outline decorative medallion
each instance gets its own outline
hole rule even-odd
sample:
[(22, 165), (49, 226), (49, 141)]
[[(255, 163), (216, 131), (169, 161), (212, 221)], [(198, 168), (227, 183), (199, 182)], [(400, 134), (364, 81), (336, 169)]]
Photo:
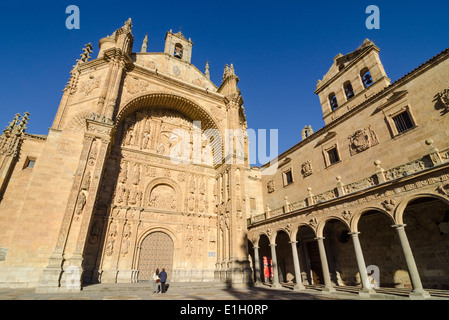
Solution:
[(311, 161), (307, 161), (301, 165), (301, 172), (303, 176), (303, 178), (305, 178), (313, 174), (313, 170), (312, 166)]
[(370, 126), (368, 128), (361, 130), (356, 131), (353, 135), (349, 136), (350, 142), (349, 147), (351, 156), (357, 154), (366, 150), (373, 146), (379, 144), (376, 134), (372, 130)]
[(139, 78), (131, 76), (131, 77), (126, 78), (125, 82), (124, 84), (127, 90), (130, 94), (137, 94), (137, 93), (145, 91), (149, 84), (146, 82), (140, 80)]
[(443, 105), (446, 111), (449, 111), (449, 89), (444, 89), (443, 91), (437, 94), (437, 98), (439, 102)]
[(173, 73), (176, 77), (180, 77), (181, 75), (181, 69), (180, 71), (179, 67), (175, 66), (173, 68)]
[(80, 92), (84, 92), (87, 97), (94, 89), (95, 89), (100, 87), (101, 79), (101, 77), (96, 78), (92, 75), (90, 75), (88, 80), (85, 81), (80, 84)]

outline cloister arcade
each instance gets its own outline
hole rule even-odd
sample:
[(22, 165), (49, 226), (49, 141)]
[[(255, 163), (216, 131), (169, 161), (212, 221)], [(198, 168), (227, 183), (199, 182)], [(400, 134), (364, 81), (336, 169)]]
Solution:
[(410, 297), (429, 297), (428, 289), (449, 289), (449, 256), (447, 252), (449, 248), (449, 201), (445, 192), (448, 185), (444, 183), (448, 174), (423, 177), (394, 186), (389, 186), (336, 201), (330, 201), (251, 224), (248, 233), (250, 253), (256, 283), (270, 283), (274, 287), (278, 287), (282, 284), (293, 284), (296, 291), (311, 286), (324, 291), (335, 291), (337, 287), (350, 286), (358, 287), (361, 294), (375, 293), (378, 288), (401, 288), (410, 289)]

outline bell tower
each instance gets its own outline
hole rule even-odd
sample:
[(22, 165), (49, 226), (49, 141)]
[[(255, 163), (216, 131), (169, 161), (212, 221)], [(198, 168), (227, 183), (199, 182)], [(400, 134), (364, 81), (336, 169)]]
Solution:
[(165, 40), (165, 46), (164, 53), (172, 57), (179, 59), (188, 63), (191, 63), (192, 49), (193, 43), (190, 39), (190, 37), (188, 41), (181, 32), (173, 33), (171, 29), (166, 35)]
[(380, 60), (379, 55), (380, 49), (370, 40), (366, 39), (360, 47), (353, 52), (345, 55), (339, 54), (334, 58), (333, 64), (328, 72), (322, 80), (318, 80), (315, 92), (319, 97), (322, 108), (324, 121), (326, 125), (338, 118), (353, 108), (391, 84), (391, 80), (388, 77)]

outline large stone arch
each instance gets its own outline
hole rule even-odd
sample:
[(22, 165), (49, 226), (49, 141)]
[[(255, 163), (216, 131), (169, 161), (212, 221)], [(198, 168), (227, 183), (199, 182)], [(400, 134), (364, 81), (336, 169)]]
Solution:
[(385, 215), (391, 220), (392, 224), (396, 224), (395, 219), (393, 215), (387, 211), (379, 207), (374, 206), (371, 206), (360, 209), (358, 212), (356, 212), (351, 220), (350, 227), (350, 231), (353, 232), (358, 232), (358, 225), (360, 220), (363, 215), (364, 214), (371, 211), (376, 211), (380, 212)]
[(137, 243), (135, 248), (133, 264), (133, 269), (138, 270), (140, 266), (138, 265), (141, 260), (141, 250), (145, 240), (153, 234), (161, 233), (167, 236), (167, 239), (171, 240), (173, 245), (172, 260), (172, 264), (168, 270), (171, 278), (172, 276), (172, 272), (176, 267), (176, 262), (178, 258), (176, 254), (179, 250), (179, 242), (176, 237), (174, 232), (172, 232), (169, 228), (161, 227), (153, 227), (146, 230), (138, 236)]
[(135, 97), (124, 103), (117, 113), (115, 120), (115, 139), (119, 139), (120, 134), (126, 118), (137, 112), (147, 110), (164, 110), (178, 113), (194, 122), (200, 122), (202, 132), (211, 142), (209, 146), (214, 150), (214, 163), (222, 163), (225, 150), (224, 149), (224, 128), (220, 129), (219, 123), (213, 115), (209, 111), (202, 107), (197, 103), (186, 97), (176, 94), (161, 92), (156, 92)]
[(150, 207), (149, 203), (150, 199), (151, 193), (156, 187), (165, 185), (169, 186), (173, 188), (176, 194), (176, 208), (172, 209), (175, 211), (176, 210), (181, 211), (183, 207), (182, 203), (182, 199), (184, 199), (182, 191), (178, 184), (173, 180), (169, 178), (165, 178), (163, 177), (161, 178), (157, 178), (151, 181), (146, 187), (144, 193), (144, 204), (146, 207)]
[(350, 226), (347, 221), (340, 217), (340, 216), (335, 215), (331, 215), (327, 217), (326, 217), (319, 222), (317, 226), (316, 231), (317, 237), (323, 237), (323, 232), (325, 228), (327, 223), (332, 220), (337, 220), (341, 222), (351, 231)]
[(449, 205), (449, 200), (445, 197), (441, 195), (433, 193), (417, 193), (419, 194), (412, 195), (402, 200), (396, 208), (394, 214), (394, 218), (396, 222), (396, 224), (404, 224), (403, 220), (404, 212), (408, 204), (412, 203), (411, 202), (420, 198), (432, 198), (443, 201), (445, 203)]
[(210, 113), (198, 104), (187, 98), (179, 95), (168, 93), (159, 93), (145, 94), (134, 98), (126, 102), (120, 109), (116, 117), (116, 122), (118, 126), (125, 118), (134, 112), (146, 108), (160, 108), (177, 111), (181, 113), (195, 121), (201, 121), (202, 127), (203, 130), (212, 129), (219, 129), (218, 123)]
[(298, 223), (300, 224), (296, 224), (292, 227), (292, 231), (290, 237), (293, 240), (291, 241), (296, 241), (298, 232), (300, 228), (305, 227), (309, 228), (315, 235), (316, 237), (316, 231), (310, 224), (304, 223)]

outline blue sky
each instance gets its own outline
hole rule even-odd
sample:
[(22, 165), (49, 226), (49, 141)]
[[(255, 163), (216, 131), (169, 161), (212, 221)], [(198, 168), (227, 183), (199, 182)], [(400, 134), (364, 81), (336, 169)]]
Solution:
[[(316, 82), (327, 72), (338, 53), (345, 54), (355, 50), (368, 37), (381, 49), (380, 55), (388, 76), (395, 81), (449, 46), (447, 19), (449, 4), (448, 0), (422, 1), (366, 1), (362, 0), (326, 1), (197, 1), (81, 1), (40, 1), (0, 2), (0, 24), (2, 32), (0, 59), (0, 129), (4, 129), (15, 113), (29, 111), (31, 115), (27, 133), (47, 134), (56, 112), (71, 69), (86, 43), (92, 42), (94, 49), (93, 58), (98, 54), (98, 41), (123, 25), (130, 16), (133, 21), (134, 51), (139, 51), (145, 34), (149, 35), (148, 52), (163, 52), (165, 34), (168, 30), (179, 31), (181, 25), (185, 36), (194, 42), (192, 63), (203, 71), (206, 61), (210, 62), (211, 81), (220, 86), (224, 65), (233, 63), (240, 82), (249, 127), (255, 129), (279, 129), (279, 152), (283, 152), (300, 141), (300, 130), (309, 123), (316, 131), (324, 126), (318, 97), (314, 93)], [(67, 6), (74, 4), (80, 8), (80, 30), (68, 30), (65, 26)], [(380, 30), (368, 30), (364, 24), (368, 16), (365, 12), (368, 5), (377, 5), (380, 9)]]

